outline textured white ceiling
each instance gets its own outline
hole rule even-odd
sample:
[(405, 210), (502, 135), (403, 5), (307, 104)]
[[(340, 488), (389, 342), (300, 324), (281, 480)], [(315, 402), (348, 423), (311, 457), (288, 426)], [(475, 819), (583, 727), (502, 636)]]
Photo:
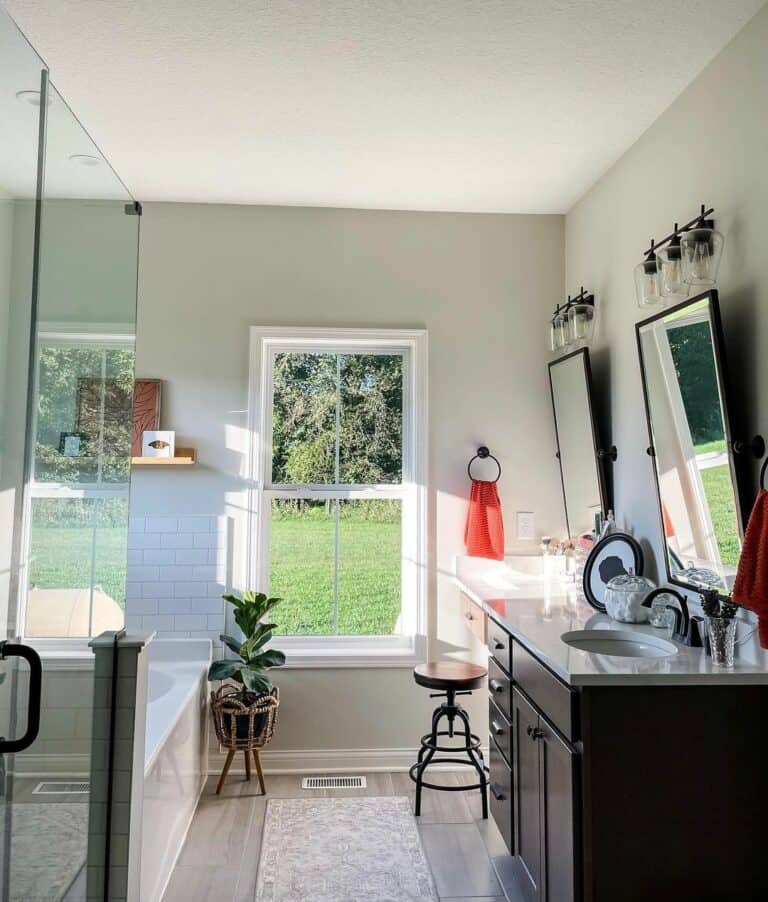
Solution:
[(564, 212), (637, 138), (763, 4), (764, 0), (389, 0), (9, 0), (1, 0), (50, 66), (53, 79), (137, 198), (156, 200), (507, 212)]

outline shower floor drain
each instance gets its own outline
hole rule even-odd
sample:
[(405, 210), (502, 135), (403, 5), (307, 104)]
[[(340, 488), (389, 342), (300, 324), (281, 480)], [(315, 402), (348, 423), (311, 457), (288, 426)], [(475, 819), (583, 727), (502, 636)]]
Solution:
[(302, 778), (302, 789), (316, 790), (325, 789), (348, 789), (367, 788), (367, 781), (365, 776), (315, 776)]
[(76, 782), (48, 781), (46, 782), (41, 782), (33, 789), (32, 794), (69, 795), (76, 795), (87, 794), (91, 791), (89, 782)]

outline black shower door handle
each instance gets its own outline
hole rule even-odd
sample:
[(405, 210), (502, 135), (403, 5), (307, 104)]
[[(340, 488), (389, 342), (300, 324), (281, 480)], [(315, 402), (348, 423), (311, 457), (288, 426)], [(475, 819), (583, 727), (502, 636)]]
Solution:
[(33, 744), (39, 733), (41, 705), (42, 675), (42, 664), (38, 653), (30, 647), (23, 644), (4, 641), (0, 643), (0, 660), (6, 660), (12, 657), (20, 657), (27, 661), (30, 670), (28, 700), (28, 707), (26, 731), (22, 737), (14, 740), (0, 738), (0, 753), (14, 753), (22, 751)]

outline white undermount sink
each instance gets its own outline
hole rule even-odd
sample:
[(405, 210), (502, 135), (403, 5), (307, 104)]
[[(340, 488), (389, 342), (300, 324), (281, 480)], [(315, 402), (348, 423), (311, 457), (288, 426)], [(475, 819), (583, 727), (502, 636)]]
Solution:
[(668, 657), (677, 653), (678, 649), (673, 643), (661, 638), (630, 630), (593, 629), (566, 632), (560, 637), (563, 642), (576, 649), (593, 653), (625, 657), (652, 658)]

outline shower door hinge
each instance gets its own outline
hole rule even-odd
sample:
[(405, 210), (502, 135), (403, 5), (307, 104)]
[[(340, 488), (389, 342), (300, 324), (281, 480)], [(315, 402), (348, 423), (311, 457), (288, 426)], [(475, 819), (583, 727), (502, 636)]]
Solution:
[(142, 206), (140, 202), (134, 201), (133, 203), (129, 203), (125, 204), (125, 213), (128, 215), (135, 215), (142, 216)]

